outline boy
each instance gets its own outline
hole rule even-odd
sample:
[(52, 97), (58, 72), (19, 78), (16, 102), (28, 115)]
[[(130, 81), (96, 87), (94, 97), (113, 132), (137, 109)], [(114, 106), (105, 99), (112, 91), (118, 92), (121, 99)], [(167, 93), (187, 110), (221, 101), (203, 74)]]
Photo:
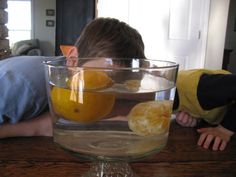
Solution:
[[(34, 58), (28, 59), (27, 61), (10, 58), (10, 59), (0, 62), (0, 67), (2, 73), (11, 73), (10, 77), (6, 77), (2, 74), (0, 74), (0, 81), (1, 85), (0, 96), (0, 117), (3, 117), (0, 121), (0, 138), (20, 136), (52, 136), (52, 126), (49, 112), (45, 110), (47, 106), (47, 99), (43, 63), (44, 59), (38, 60), (34, 60)], [(102, 57), (145, 58), (144, 51), (144, 46), (141, 35), (133, 28), (126, 24), (115, 19), (109, 18), (99, 18), (94, 20), (86, 26), (76, 44), (71, 50), (69, 59), (67, 64), (73, 66), (76, 61), (72, 56), (77, 57)], [(21, 114), (12, 115), (12, 113), (18, 113), (17, 110), (21, 110)], [(9, 88), (15, 88), (13, 91), (8, 91)], [(17, 83), (15, 80), (11, 80), (11, 78), (17, 78)], [(2, 84), (4, 80), (8, 84)], [(79, 51), (79, 55), (77, 55), (77, 51)], [(24, 90), (26, 94), (22, 94)], [(18, 101), (15, 101), (16, 97)], [(37, 103), (41, 100), (39, 104)]]

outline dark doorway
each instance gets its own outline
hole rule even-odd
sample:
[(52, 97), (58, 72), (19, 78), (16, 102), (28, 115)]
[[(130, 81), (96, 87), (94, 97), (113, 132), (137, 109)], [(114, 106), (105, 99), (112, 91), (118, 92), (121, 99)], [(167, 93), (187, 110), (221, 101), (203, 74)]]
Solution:
[(62, 45), (73, 45), (80, 34), (85, 25), (93, 19), (95, 18), (95, 0), (57, 0), (56, 3), (56, 45), (55, 54), (56, 56), (61, 55), (61, 52), (59, 46)]
[(230, 2), (228, 16), (227, 28), (226, 32), (225, 45), (224, 55), (222, 68), (227, 70), (235, 74), (236, 74), (236, 19), (235, 15), (236, 9), (236, 1), (231, 0)]

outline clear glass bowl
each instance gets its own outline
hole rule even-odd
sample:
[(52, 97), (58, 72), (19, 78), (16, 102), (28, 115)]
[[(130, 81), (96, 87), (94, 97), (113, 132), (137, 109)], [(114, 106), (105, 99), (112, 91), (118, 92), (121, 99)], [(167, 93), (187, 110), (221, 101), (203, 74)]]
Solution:
[[(91, 168), (94, 172), (89, 172), (84, 176), (99, 176), (101, 169), (107, 169), (105, 173), (109, 176), (122, 173), (121, 176), (131, 176), (133, 175), (126, 163), (132, 161), (145, 157), (153, 153), (157, 153), (163, 149), (167, 143), (174, 96), (175, 94), (175, 85), (178, 69), (178, 65), (172, 62), (157, 60), (128, 58), (79, 58), (75, 66), (67, 66), (65, 57), (64, 58), (48, 61), (45, 64), (47, 87), (50, 109), (52, 117), (54, 142), (58, 144), (64, 149), (74, 155), (98, 162), (97, 167)], [(122, 169), (127, 172), (114, 172), (114, 169)]]

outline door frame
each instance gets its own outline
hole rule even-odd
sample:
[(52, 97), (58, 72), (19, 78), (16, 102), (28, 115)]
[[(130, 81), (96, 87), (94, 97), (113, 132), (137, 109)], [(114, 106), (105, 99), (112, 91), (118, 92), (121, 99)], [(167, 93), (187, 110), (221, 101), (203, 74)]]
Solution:
[(210, 6), (209, 17), (208, 33), (207, 38), (206, 53), (206, 57), (204, 65), (205, 68), (212, 69), (222, 69), (223, 57), (224, 50), (225, 46), (225, 41), (227, 26), (228, 15), (229, 7), (230, 0), (211, 0)]

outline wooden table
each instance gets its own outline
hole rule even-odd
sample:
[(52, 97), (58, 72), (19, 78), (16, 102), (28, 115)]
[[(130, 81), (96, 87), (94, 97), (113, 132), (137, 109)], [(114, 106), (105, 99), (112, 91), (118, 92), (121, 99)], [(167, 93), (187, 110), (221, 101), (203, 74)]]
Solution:
[[(177, 125), (173, 122), (171, 126), (170, 134), (167, 146), (161, 153), (154, 155), (134, 163), (130, 163), (133, 169), (140, 177), (236, 177), (236, 138), (234, 137), (224, 152), (214, 152), (210, 150), (206, 150), (196, 145), (198, 135), (193, 128), (184, 128)], [(32, 138), (12, 138), (0, 140), (0, 177), (78, 177), (85, 173), (89, 168), (89, 163), (84, 162), (77, 158), (71, 156), (55, 145), (50, 137), (34, 137)]]

